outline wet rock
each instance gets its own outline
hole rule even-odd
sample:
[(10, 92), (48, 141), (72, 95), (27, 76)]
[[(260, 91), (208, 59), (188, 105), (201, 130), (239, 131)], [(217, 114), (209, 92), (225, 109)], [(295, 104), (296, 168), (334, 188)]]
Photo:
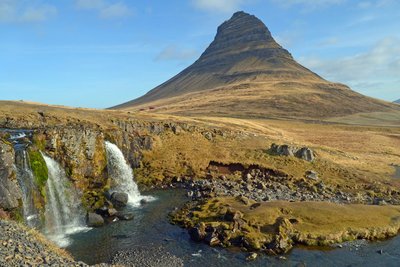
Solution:
[(104, 220), (102, 216), (98, 214), (94, 213), (88, 213), (87, 216), (87, 225), (90, 227), (100, 227), (104, 225)]
[(253, 252), (249, 254), (246, 258), (247, 261), (253, 261), (257, 259), (258, 255), (257, 253)]
[(126, 206), (128, 201), (128, 195), (127, 193), (119, 192), (115, 192), (111, 194), (111, 199), (110, 199), (113, 205), (118, 209), (118, 208), (122, 208)]
[(120, 211), (116, 213), (116, 217), (121, 220), (126, 220), (124, 221), (133, 220), (134, 218), (134, 214), (129, 212), (120, 212)]
[(196, 242), (200, 242), (203, 241), (206, 235), (205, 226), (203, 223), (200, 223), (200, 224), (194, 227), (190, 228), (188, 232), (192, 240)]

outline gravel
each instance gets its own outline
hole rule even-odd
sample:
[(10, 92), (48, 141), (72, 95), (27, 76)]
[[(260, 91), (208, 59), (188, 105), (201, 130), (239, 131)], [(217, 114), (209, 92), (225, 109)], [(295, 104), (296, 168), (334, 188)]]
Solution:
[(184, 266), (183, 260), (173, 255), (166, 251), (161, 247), (136, 247), (129, 250), (123, 251), (118, 252), (113, 258), (111, 264), (121, 265), (125, 266), (156, 267), (175, 267)]

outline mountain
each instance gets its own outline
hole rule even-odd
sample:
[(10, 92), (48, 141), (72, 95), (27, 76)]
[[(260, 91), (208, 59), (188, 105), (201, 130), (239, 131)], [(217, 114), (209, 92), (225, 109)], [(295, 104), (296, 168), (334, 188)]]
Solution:
[(160, 112), (185, 115), (203, 115), (245, 117), (292, 117), (315, 118), (340, 116), (363, 112), (383, 111), (393, 109), (395, 105), (367, 97), (350, 90), (347, 86), (327, 81), (295, 61), (290, 53), (276, 42), (263, 22), (254, 16), (243, 12), (237, 12), (230, 19), (219, 26), (214, 40), (196, 62), (174, 77), (150, 91), (142, 97), (114, 107), (116, 109), (139, 110), (148, 110), (152, 112)]
[(399, 104), (400, 104), (400, 99), (395, 101), (393, 102)]

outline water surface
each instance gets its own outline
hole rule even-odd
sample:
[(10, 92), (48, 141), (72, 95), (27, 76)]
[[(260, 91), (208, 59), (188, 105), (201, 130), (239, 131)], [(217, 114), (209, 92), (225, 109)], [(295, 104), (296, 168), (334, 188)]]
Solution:
[[(130, 208), (136, 214), (133, 221), (117, 222), (101, 228), (93, 229), (88, 232), (70, 236), (73, 242), (67, 249), (72, 253), (76, 260), (80, 260), (90, 264), (107, 262), (117, 251), (137, 246), (162, 246), (169, 252), (184, 260), (186, 266), (267, 266), (356, 266), (399, 266), (400, 258), (400, 237), (381, 242), (375, 242), (358, 248), (353, 246), (328, 251), (300, 249), (295, 249), (283, 260), (278, 257), (263, 256), (254, 262), (246, 262), (244, 253), (231, 251), (224, 249), (211, 248), (206, 245), (195, 243), (190, 240), (186, 230), (168, 223), (167, 215), (174, 207), (179, 206), (187, 200), (182, 190), (170, 190), (166, 191), (155, 191), (150, 193), (158, 199), (149, 203), (143, 208)], [(382, 250), (383, 254), (377, 253)]]

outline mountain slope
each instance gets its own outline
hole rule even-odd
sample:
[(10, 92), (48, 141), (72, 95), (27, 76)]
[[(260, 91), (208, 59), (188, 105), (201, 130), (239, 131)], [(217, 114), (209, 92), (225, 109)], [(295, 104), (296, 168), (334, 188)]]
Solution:
[(395, 101), (393, 102), (399, 104), (400, 104), (400, 99)]
[(215, 115), (241, 117), (303, 117), (308, 118), (333, 117), (361, 112), (384, 111), (392, 109), (395, 105), (366, 97), (350, 90), (347, 86), (329, 82), (296, 62), (288, 51), (281, 47), (273, 38), (264, 23), (254, 16), (241, 12), (237, 12), (219, 27), (215, 39), (196, 62), (171, 79), (150, 91), (142, 97), (113, 108), (131, 110), (148, 109), (152, 111), (185, 115)]

